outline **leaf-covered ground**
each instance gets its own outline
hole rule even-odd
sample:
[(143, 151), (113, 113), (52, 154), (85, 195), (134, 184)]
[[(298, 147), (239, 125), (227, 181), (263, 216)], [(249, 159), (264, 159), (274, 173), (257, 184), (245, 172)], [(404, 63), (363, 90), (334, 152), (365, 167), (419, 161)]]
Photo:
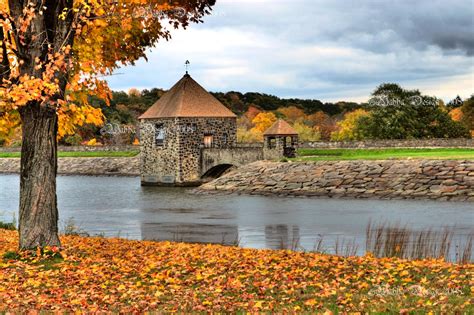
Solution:
[[(50, 259), (27, 262), (23, 260), (3, 258), (0, 264), (0, 312), (7, 310), (21, 312), (30, 309), (40, 310), (119, 311), (124, 313), (149, 311), (214, 312), (224, 311), (277, 312), (333, 313), (349, 311), (397, 312), (427, 312), (467, 313), (474, 312), (469, 303), (473, 293), (474, 265), (455, 265), (437, 260), (409, 261), (397, 259), (377, 259), (370, 256), (345, 258), (327, 255), (286, 251), (244, 249), (214, 245), (197, 245), (180, 243), (132, 241), (120, 239), (90, 238), (67, 236), (62, 238), (63, 246), (62, 254), (64, 259)], [(10, 258), (17, 245), (18, 236), (16, 231), (0, 230), (0, 254)]]

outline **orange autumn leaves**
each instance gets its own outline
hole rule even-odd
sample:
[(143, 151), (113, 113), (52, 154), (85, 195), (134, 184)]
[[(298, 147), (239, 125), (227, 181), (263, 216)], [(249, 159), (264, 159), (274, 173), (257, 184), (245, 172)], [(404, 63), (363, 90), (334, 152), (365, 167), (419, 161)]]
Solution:
[[(146, 58), (147, 49), (154, 46), (160, 39), (168, 40), (170, 36), (169, 28), (187, 27), (191, 22), (199, 22), (209, 13), (214, 1), (190, 0), (177, 0), (172, 2), (159, 0), (126, 0), (122, 1), (80, 0), (60, 4), (65, 7), (59, 15), (51, 14), (52, 5), (40, 5), (33, 2), (26, 4), (22, 14), (13, 14), (7, 0), (0, 0), (0, 139), (8, 143), (13, 129), (19, 126), (18, 109), (33, 103), (37, 103), (57, 110), (59, 119), (59, 138), (74, 133), (76, 127), (86, 124), (101, 125), (104, 119), (101, 111), (89, 103), (90, 96), (96, 96), (108, 103), (111, 94), (106, 82), (103, 78), (122, 65), (133, 65), (139, 58)], [(47, 42), (48, 38), (41, 39), (45, 33), (37, 30), (31, 25), (43, 25), (42, 18), (47, 14), (59, 35), (60, 26), (68, 25), (65, 33), (68, 39), (57, 42)], [(39, 42), (44, 46), (41, 54), (36, 54), (34, 48)], [(74, 44), (67, 44), (70, 37), (74, 37)], [(72, 103), (77, 109), (71, 108)], [(27, 69), (21, 65), (28, 65)]]
[[(158, 243), (99, 238), (86, 238), (67, 236), (62, 238), (64, 261), (31, 263), (15, 260), (3, 260), (0, 264), (0, 311), (23, 311), (31, 309), (49, 311), (109, 311), (126, 313), (147, 311), (170, 312), (235, 312), (239, 311), (262, 312), (277, 312), (334, 313), (338, 311), (383, 312), (389, 311), (462, 312), (469, 310), (474, 271), (474, 265), (455, 265), (438, 260), (408, 261), (397, 259), (377, 259), (371, 256), (343, 258), (335, 256), (300, 252), (244, 249), (214, 245), (203, 245), (163, 242)], [(17, 232), (0, 230), (0, 255), (17, 247)]]

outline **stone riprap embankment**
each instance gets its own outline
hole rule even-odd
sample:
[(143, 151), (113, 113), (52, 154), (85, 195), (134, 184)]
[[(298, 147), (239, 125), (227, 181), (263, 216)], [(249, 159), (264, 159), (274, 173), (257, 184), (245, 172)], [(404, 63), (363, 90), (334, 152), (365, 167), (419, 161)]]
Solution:
[[(76, 158), (66, 157), (58, 159), (58, 173), (66, 175), (106, 175), (129, 176), (139, 176), (140, 174), (139, 166), (140, 160), (139, 156), (134, 157), (102, 158), (96, 157), (90, 158), (86, 157)], [(0, 158), (0, 173), (20, 173), (20, 158)]]
[(263, 161), (250, 164), (228, 173), (222, 177), (205, 184), (196, 189), (196, 193), (208, 194), (215, 193), (236, 193), (289, 196), (307, 196), (363, 198), (400, 199), (423, 199), (465, 201), (474, 202), (474, 160), (387, 160), (383, 161), (326, 161), (298, 163), (269, 162)]

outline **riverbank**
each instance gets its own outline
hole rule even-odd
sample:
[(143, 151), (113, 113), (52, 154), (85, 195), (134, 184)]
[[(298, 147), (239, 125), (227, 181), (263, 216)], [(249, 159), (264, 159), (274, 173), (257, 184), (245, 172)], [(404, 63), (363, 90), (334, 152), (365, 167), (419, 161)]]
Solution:
[[(58, 158), (58, 174), (65, 175), (90, 175), (99, 176), (103, 175), (108, 176), (139, 176), (140, 174), (139, 166), (140, 160), (139, 156), (132, 157), (62, 157)], [(20, 158), (0, 158), (0, 174), (16, 174), (20, 172)]]
[(288, 163), (263, 161), (253, 163), (230, 172), (219, 178), (203, 185), (196, 189), (195, 193), (205, 194), (222, 193), (229, 193), (292, 196), (359, 198), (405, 199), (420, 199), (466, 201), (474, 202), (474, 160), (417, 160), (392, 160), (370, 161), (363, 160), (349, 161), (325, 161)]
[(235, 247), (164, 242), (133, 241), (124, 239), (88, 238), (76, 236), (62, 236), (62, 259), (52, 251), (45, 257), (36, 257), (35, 261), (27, 261), (28, 255), (19, 260), (15, 252), (18, 240), (17, 231), (0, 230), (0, 303), (0, 312), (22, 313), (33, 310), (41, 312), (102, 312), (139, 313), (147, 312), (210, 313), (220, 312), (231, 313), (249, 312), (256, 313), (319, 313), (331, 314), (339, 312), (390, 313), (469, 313), (474, 310), (470, 302), (472, 295), (471, 276), (474, 271), (472, 264), (454, 264), (432, 259), (411, 261), (395, 258), (376, 258), (370, 255), (359, 257), (344, 257), (315, 253), (307, 253), (284, 250), (258, 250)]

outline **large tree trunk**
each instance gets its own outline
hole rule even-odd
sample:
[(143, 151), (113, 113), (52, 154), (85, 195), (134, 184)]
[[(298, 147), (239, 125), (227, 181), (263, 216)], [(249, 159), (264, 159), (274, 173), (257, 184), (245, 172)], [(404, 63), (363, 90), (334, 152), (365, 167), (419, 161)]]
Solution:
[(60, 246), (60, 241), (58, 235), (58, 215), (56, 191), (57, 156), (57, 117), (56, 110), (35, 104), (31, 104), (21, 110), (22, 128), (22, 139), (20, 193), (20, 218), (19, 223), (20, 249), (27, 249), (48, 246)]
[[(64, 98), (68, 79), (68, 71), (59, 71), (55, 74), (58, 84), (59, 92), (55, 95), (49, 96), (49, 100), (42, 102), (31, 102), (19, 110), (22, 122), (22, 143), (20, 193), (20, 213), (19, 228), (20, 240), (19, 245), (21, 249), (50, 246), (60, 246), (60, 241), (58, 235), (58, 215), (56, 191), (57, 156), (57, 137), (58, 119), (54, 103), (58, 100)], [(42, 78), (46, 67), (37, 67), (37, 61), (48, 62), (48, 53), (62, 53), (62, 48), (68, 45), (73, 46), (74, 31), (72, 25), (74, 17), (73, 9), (73, 0), (9, 0), (9, 5), (15, 32), (20, 31), (26, 7), (36, 8), (36, 12), (25, 32), (21, 34), (21, 41), (17, 33), (18, 55), (22, 62), (19, 67), (20, 76), (26, 75), (31, 77)], [(64, 18), (58, 18), (65, 10), (68, 12)], [(65, 55), (65, 62), (69, 61), (70, 55)]]

